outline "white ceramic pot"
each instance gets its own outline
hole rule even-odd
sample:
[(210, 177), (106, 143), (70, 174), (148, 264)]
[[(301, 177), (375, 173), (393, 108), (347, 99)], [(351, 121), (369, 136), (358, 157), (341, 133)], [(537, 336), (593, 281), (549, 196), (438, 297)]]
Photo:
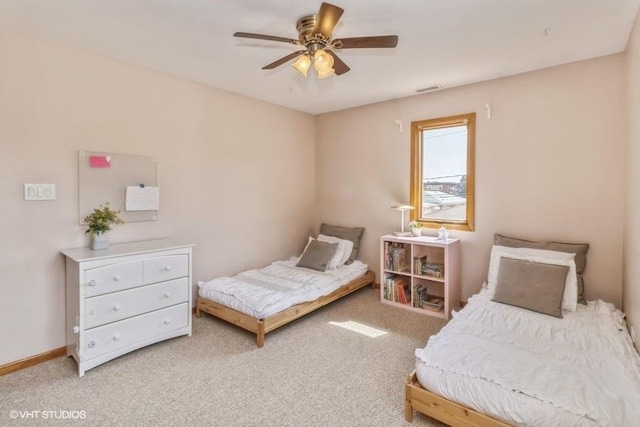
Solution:
[(107, 249), (109, 246), (109, 239), (108, 232), (97, 234), (99, 233), (90, 232), (90, 249), (95, 250)]
[(422, 228), (418, 228), (414, 227), (415, 228), (411, 228), (412, 235), (416, 237), (421, 236), (422, 232)]

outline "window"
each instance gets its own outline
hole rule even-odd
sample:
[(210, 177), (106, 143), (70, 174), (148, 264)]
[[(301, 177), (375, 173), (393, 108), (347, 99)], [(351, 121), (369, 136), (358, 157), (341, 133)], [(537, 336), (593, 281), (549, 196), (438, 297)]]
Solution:
[(411, 173), (411, 205), (417, 208), (411, 212), (411, 219), (420, 222), (426, 227), (439, 228), (442, 224), (451, 229), (471, 231), (474, 229), (474, 154), (475, 132), (475, 113), (455, 116), (412, 122)]

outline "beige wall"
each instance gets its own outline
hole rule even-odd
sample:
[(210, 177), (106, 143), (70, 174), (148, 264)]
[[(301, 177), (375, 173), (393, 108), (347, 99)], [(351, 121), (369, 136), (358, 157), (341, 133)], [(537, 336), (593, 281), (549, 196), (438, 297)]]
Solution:
[(626, 85), (626, 112), (628, 145), (626, 155), (627, 179), (625, 215), (624, 264), (623, 306), (630, 324), (636, 330), (636, 348), (640, 348), (640, 285), (640, 222), (640, 171), (640, 109), (640, 13), (639, 11), (630, 39), (627, 49)]
[[(360, 258), (378, 271), (378, 237), (396, 229), (400, 218), (389, 206), (409, 201), (409, 129), (410, 121), (475, 111), (477, 115), (476, 162), (476, 232), (451, 232), (463, 241), (463, 300), (477, 291), (485, 276), (494, 231), (529, 237), (591, 242), (586, 273), (587, 299), (601, 298), (622, 305), (623, 210), (627, 217), (625, 305), (631, 320), (640, 319), (640, 269), (637, 265), (640, 233), (629, 219), (640, 213), (640, 176), (629, 167), (626, 212), (624, 198), (624, 155), (631, 166), (640, 162), (640, 128), (627, 117), (639, 117), (640, 33), (637, 22), (628, 54), (616, 55), (473, 85), (323, 115), (318, 118), (87, 53), (20, 36), (0, 32), (0, 248), (0, 365), (64, 346), (64, 265), (59, 249), (88, 244), (77, 218), (77, 149), (157, 156), (162, 193), (160, 221), (126, 224), (113, 230), (113, 243), (178, 235), (197, 245), (194, 252), (194, 280), (204, 280), (298, 253), (315, 221), (366, 227)], [(54, 202), (25, 202), (21, 191), (25, 182), (56, 183), (58, 195)], [(636, 95), (623, 98), (625, 58), (628, 93)], [(485, 104), (492, 104), (492, 119), (486, 119)], [(625, 123), (630, 143), (625, 153)], [(394, 120), (403, 122), (402, 133)]]
[[(471, 112), (477, 112), (476, 157), (476, 232), (451, 232), (452, 236), (462, 239), (462, 295), (465, 300), (477, 291), (486, 276), (493, 233), (498, 232), (534, 239), (552, 239), (591, 243), (585, 275), (587, 299), (601, 298), (622, 306), (622, 229), (624, 198), (624, 157), (622, 79), (624, 56), (620, 54), (482, 83), (321, 115), (317, 123), (317, 220), (366, 226), (361, 258), (378, 272), (379, 264), (378, 253), (379, 237), (399, 228), (399, 213), (388, 208), (396, 203), (409, 203), (410, 121)], [(492, 119), (486, 119), (485, 103), (492, 105)], [(403, 122), (403, 131), (394, 123), (397, 118)]]
[[(0, 31), (0, 321), (0, 365), (54, 349), (65, 345), (64, 261), (59, 249), (88, 245), (83, 226), (78, 225), (77, 153), (79, 149), (157, 156), (161, 198), (160, 220), (156, 222), (130, 223), (117, 227), (111, 234), (112, 243), (177, 235), (194, 244), (194, 280), (204, 280), (296, 254), (313, 228), (313, 209), (315, 197), (315, 117), (94, 55)], [(23, 183), (54, 183), (57, 187), (56, 201), (27, 202), (23, 200)]]

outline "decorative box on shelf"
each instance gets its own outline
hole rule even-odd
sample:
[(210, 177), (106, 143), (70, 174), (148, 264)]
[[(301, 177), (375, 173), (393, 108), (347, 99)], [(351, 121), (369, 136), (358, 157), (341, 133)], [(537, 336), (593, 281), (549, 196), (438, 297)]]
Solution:
[(381, 280), (381, 289), (380, 298), (382, 303), (388, 304), (429, 315), (448, 319), (451, 315), (451, 311), (460, 309), (460, 241), (456, 239), (438, 240), (433, 237), (403, 237), (392, 235), (381, 236), (380, 250)]

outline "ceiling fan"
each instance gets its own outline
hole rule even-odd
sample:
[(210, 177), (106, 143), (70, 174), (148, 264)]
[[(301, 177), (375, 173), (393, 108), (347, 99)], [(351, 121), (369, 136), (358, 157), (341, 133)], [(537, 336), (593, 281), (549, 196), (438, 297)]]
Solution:
[(312, 62), (320, 80), (333, 74), (341, 75), (351, 70), (336, 54), (333, 50), (357, 48), (393, 48), (397, 46), (398, 36), (393, 35), (332, 39), (332, 32), (345, 10), (337, 6), (322, 2), (318, 13), (301, 17), (296, 23), (296, 27), (299, 34), (298, 39), (293, 39), (282, 37), (242, 32), (235, 32), (233, 37), (247, 38), (282, 42), (304, 47), (304, 49), (289, 54), (263, 67), (266, 70), (273, 69), (294, 59), (299, 58), (293, 65), (305, 78)]

